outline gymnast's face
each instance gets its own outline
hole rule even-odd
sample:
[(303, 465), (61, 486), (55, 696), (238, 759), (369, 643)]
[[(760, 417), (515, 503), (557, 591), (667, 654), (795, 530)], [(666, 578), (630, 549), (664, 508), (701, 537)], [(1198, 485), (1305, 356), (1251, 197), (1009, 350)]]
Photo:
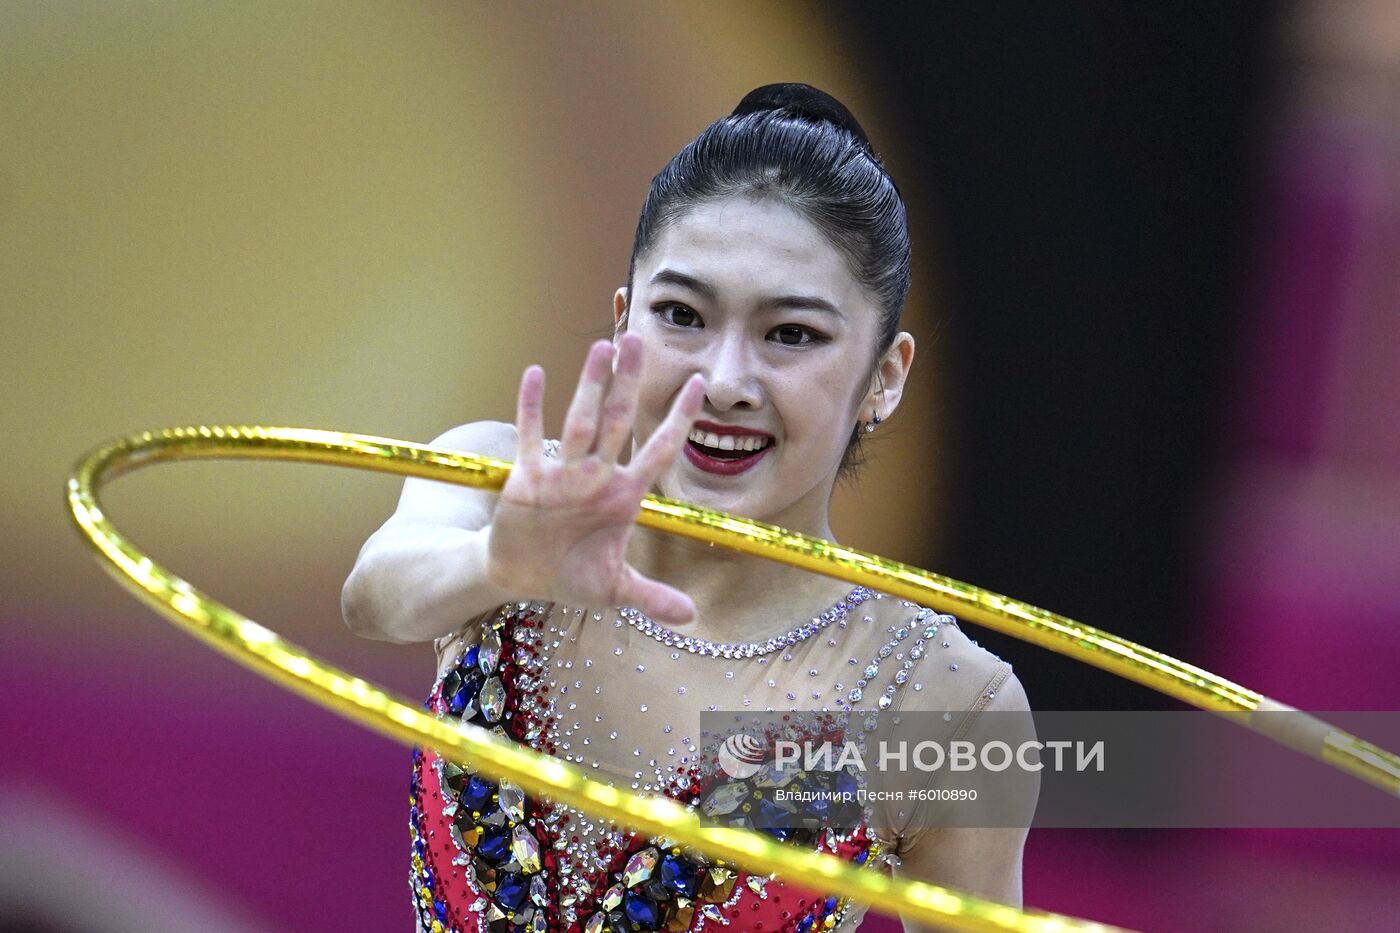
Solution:
[(778, 200), (735, 197), (694, 207), (663, 230), (652, 250), (637, 259), (630, 306), (624, 288), (614, 298), (616, 318), (629, 306), (625, 328), (646, 342), (636, 440), (650, 436), (686, 379), (697, 371), (707, 379), (706, 399), (689, 442), (658, 486), (660, 494), (828, 536), (828, 503), (842, 457), (856, 423), (869, 421), (876, 405), (883, 420), (896, 407), (913, 352), (912, 339), (903, 333), (877, 367), (874, 355), (879, 325), (878, 305), (851, 273), (846, 259), (814, 224)]

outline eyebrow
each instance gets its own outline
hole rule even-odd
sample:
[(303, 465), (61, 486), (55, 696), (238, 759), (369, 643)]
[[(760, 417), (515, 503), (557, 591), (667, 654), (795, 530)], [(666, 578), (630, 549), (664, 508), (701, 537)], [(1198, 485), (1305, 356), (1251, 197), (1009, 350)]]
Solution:
[[(670, 268), (662, 268), (651, 277), (650, 284), (655, 285), (667, 284), (691, 290), (712, 302), (718, 301), (717, 291), (711, 284), (703, 280)], [(765, 308), (800, 310), (804, 309), (821, 311), (841, 317), (842, 313), (839, 308), (824, 298), (808, 295), (783, 295), (766, 298), (762, 303)]]

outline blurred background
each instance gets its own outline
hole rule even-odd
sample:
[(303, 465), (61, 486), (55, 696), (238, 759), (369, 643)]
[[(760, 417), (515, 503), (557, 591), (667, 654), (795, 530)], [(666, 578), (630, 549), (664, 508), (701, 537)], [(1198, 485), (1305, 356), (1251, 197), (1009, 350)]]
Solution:
[[(458, 3), (98, 3), (0, 4), (0, 384), (9, 464), (0, 483), (6, 542), (0, 573), (0, 931), (407, 929), (407, 752), (261, 682), (158, 620), (104, 576), (68, 524), (61, 495), (67, 470), (93, 444), (136, 429), (235, 422), (322, 427), (422, 441), (466, 420), (509, 418), (519, 370), (538, 361), (555, 375), (552, 416), (590, 338), (606, 333), (648, 180), (680, 146), (757, 84), (797, 79), (833, 92), (861, 118), (907, 197), (917, 258), (907, 324), (920, 342), (912, 396), (879, 437), (861, 481), (840, 491), (836, 527), (842, 540), (1031, 601), (1183, 658), (1305, 709), (1400, 709), (1400, 96), (1400, 1), (1307, 2), (485, 5)], [(107, 510), (140, 546), (212, 594), (341, 665), (417, 697), (433, 677), (430, 650), (356, 640), (341, 624), (338, 592), (361, 543), (393, 509), (400, 483), (384, 476), (303, 466), (199, 463), (134, 475), (109, 490)], [(1148, 930), (1382, 929), (1393, 923), (1400, 844), (1393, 831), (1032, 831), (1024, 863), (1026, 904)], [(1037, 708), (1179, 708), (1147, 691), (1003, 637), (975, 635), (1014, 664)]]

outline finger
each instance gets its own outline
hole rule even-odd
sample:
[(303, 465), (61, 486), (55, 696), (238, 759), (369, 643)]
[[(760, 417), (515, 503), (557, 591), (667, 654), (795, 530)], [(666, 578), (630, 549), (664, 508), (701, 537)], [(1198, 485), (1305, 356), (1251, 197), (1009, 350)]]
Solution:
[(617, 604), (635, 607), (652, 620), (665, 625), (684, 625), (694, 620), (696, 612), (693, 600), (684, 592), (644, 576), (629, 566), (626, 570), (626, 575), (616, 594)]
[(686, 438), (703, 402), (705, 387), (704, 378), (697, 374), (690, 377), (680, 391), (666, 418), (647, 440), (628, 469), (649, 485), (669, 467)]
[(603, 402), (601, 418), (595, 452), (605, 463), (615, 463), (627, 442), (632, 436), (637, 407), (643, 359), (643, 340), (634, 334), (624, 334), (620, 341), (611, 386)]
[(543, 406), (545, 375), (541, 366), (532, 365), (527, 368), (522, 376), (518, 397), (516, 423), (519, 442), (516, 457), (517, 465), (535, 466), (542, 455), (543, 433)]
[(597, 438), (599, 410), (610, 375), (613, 347), (609, 341), (598, 341), (591, 347), (565, 419), (561, 441), (564, 460), (581, 459), (591, 451)]

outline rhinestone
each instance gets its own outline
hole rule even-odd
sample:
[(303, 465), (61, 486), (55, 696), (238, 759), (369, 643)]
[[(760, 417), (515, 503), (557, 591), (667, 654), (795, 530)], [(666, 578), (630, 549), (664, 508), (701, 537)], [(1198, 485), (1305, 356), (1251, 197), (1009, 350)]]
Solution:
[(607, 890), (601, 901), (600, 905), (604, 911), (612, 911), (617, 909), (621, 905), (624, 893), (623, 885), (619, 884), (615, 884)]
[(525, 824), (517, 824), (512, 832), (511, 850), (512, 854), (525, 874), (534, 874), (540, 870), (540, 851), (538, 842)]
[(750, 793), (749, 787), (743, 782), (736, 782), (719, 786), (705, 798), (701, 806), (702, 811), (709, 816), (721, 816), (734, 812)]
[(501, 641), (499, 633), (495, 630), (488, 628), (483, 633), (478, 655), (478, 667), (484, 673), (489, 674), (494, 672), (498, 664), (501, 651)]
[(949, 671), (957, 671), (959, 667), (958, 663), (953, 663), (949, 665)]
[(649, 847), (634, 854), (627, 862), (622, 877), (623, 884), (630, 888), (642, 883), (650, 878), (656, 866), (659, 856), (658, 850), (654, 847)]
[(479, 697), (479, 701), (481, 712), (488, 722), (497, 722), (501, 717), (504, 711), (506, 700), (506, 693), (499, 677), (492, 676), (487, 679), (483, 685)]
[(627, 923), (633, 930), (654, 930), (658, 928), (660, 921), (660, 915), (658, 911), (656, 902), (651, 898), (641, 893), (630, 893), (625, 897), (623, 912)]
[(499, 784), (498, 795), (498, 800), (507, 817), (514, 822), (520, 822), (524, 817), (524, 804), (525, 796), (522, 788), (504, 781)]

